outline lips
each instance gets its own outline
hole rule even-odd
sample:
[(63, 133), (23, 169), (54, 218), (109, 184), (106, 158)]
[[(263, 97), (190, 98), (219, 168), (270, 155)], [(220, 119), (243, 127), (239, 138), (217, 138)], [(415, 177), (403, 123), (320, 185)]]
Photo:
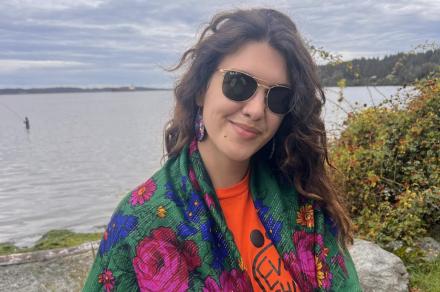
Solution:
[(236, 131), (239, 135), (240, 136), (247, 139), (250, 139), (255, 137), (261, 133), (257, 128), (240, 123), (236, 122), (230, 121)]

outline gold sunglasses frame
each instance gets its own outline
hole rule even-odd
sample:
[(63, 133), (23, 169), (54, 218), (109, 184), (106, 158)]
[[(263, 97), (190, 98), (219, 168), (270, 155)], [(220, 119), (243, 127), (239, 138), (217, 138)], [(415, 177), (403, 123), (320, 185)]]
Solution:
[(265, 102), (266, 106), (273, 114), (280, 115), (285, 115), (291, 111), (290, 109), (284, 114), (277, 113), (272, 111), (269, 106), (268, 103), (268, 95), (271, 89), (277, 87), (281, 87), (289, 89), (292, 92), (291, 88), (285, 85), (281, 84), (275, 84), (271, 86), (268, 86), (264, 84), (260, 83), (261, 82), (268, 83), (268, 82), (262, 79), (256, 77), (248, 73), (239, 70), (233, 69), (226, 69), (220, 68), (216, 70), (220, 72), (221, 72), (223, 76), (223, 78), (225, 74), (229, 72), (237, 72), (245, 75), (249, 77), (250, 77), (256, 81), (257, 87), (254, 92), (250, 97), (245, 100), (241, 101), (233, 100), (235, 102), (246, 102), (253, 98), (259, 87), (261, 87), (265, 89), (266, 90), (265, 95)]

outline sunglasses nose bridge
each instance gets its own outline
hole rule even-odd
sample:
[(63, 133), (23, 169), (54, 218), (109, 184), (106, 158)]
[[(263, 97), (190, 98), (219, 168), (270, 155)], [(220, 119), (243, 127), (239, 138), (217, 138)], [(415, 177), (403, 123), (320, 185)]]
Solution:
[(256, 82), (257, 86), (257, 87), (255, 91), (257, 91), (259, 87), (263, 88), (264, 90), (264, 94), (267, 99), (267, 96), (271, 88), (270, 86), (265, 85), (258, 82)]
[(256, 87), (252, 97), (255, 98), (256, 95), (258, 95), (258, 89), (261, 87), (263, 90), (262, 95), (263, 93), (264, 104), (264, 108), (267, 109), (268, 107), (268, 95), (271, 88), (272, 87), (259, 83), (256, 79), (255, 81), (257, 86)]
[(258, 81), (256, 82), (257, 86), (257, 87), (261, 87), (265, 89), (265, 90), (269, 90), (270, 88), (270, 87), (264, 84), (258, 82)]
[(268, 107), (268, 95), (271, 89), (271, 87), (260, 83), (259, 82), (255, 82), (257, 83), (257, 87), (256, 92), (260, 86), (262, 88), (264, 89), (264, 96), (266, 107)]

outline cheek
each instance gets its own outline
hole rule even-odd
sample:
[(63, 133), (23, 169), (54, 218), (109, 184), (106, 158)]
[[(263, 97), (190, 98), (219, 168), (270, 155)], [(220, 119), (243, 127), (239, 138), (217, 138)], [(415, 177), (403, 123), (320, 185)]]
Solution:
[(212, 98), (205, 103), (204, 110), (203, 114), (205, 118), (210, 119), (226, 119), (240, 112), (241, 107), (240, 103), (234, 102), (229, 100), (223, 96), (216, 96)]
[(272, 136), (276, 133), (280, 126), (283, 119), (281, 118), (283, 117), (275, 116), (272, 116), (268, 117), (268, 129)]

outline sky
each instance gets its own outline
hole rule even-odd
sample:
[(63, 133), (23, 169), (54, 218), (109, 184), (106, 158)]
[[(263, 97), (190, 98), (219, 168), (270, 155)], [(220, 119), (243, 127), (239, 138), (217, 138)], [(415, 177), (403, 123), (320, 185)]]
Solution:
[(412, 50), (418, 45), (428, 42), (440, 43), (440, 0), (417, 0), (405, 1), (397, 0), (369, 1), (325, 0), (256, 1), (238, 0), (216, 1), (114, 0), (0, 0), (0, 88), (72, 86), (87, 87), (118, 86), (132, 85), (171, 88), (177, 76), (164, 70), (176, 63), (183, 52), (194, 44), (202, 29), (215, 13), (236, 8), (265, 7), (275, 8), (289, 15), (296, 24), (304, 39), (313, 45), (342, 56), (344, 60), (360, 57), (378, 57)]

